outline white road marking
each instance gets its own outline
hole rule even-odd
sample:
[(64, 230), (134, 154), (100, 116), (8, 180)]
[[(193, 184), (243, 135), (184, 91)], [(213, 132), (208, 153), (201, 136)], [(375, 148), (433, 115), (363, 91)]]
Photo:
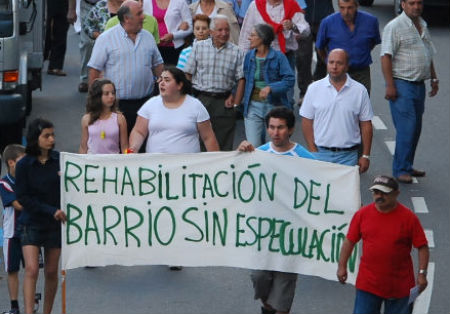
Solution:
[(389, 150), (392, 156), (393, 154), (394, 156), (395, 150), (395, 141), (385, 141), (385, 143)]
[(372, 123), (375, 129), (380, 130), (386, 130), (387, 128), (386, 126), (379, 116), (373, 116)]
[(428, 245), (430, 248), (434, 248), (435, 247), (434, 236), (433, 230), (425, 230), (425, 234), (428, 241)]
[(429, 213), (424, 197), (413, 197), (411, 198), (415, 213)]
[(411, 313), (416, 314), (428, 314), (431, 298), (434, 280), (435, 263), (430, 262), (428, 266), (428, 276), (427, 274), (428, 285), (426, 289), (419, 295), (414, 304), (413, 312)]

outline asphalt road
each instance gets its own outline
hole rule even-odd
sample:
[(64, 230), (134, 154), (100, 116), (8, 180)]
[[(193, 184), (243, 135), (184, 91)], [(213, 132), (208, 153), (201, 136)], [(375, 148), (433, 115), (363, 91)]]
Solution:
[[(112, 267), (69, 270), (67, 276), (67, 307), (68, 313), (229, 313), (259, 313), (259, 303), (254, 301), (248, 270), (244, 269), (216, 267), (198, 268), (185, 268), (180, 272), (171, 272), (164, 266), (129, 267), (111, 266)], [(427, 176), (410, 185), (401, 185), (400, 201), (416, 211), (434, 246), (431, 250), (431, 260), (435, 271), (430, 276), (430, 285), (417, 308), (416, 313), (450, 313), (450, 301), (448, 297), (450, 275), (447, 269), (450, 261), (449, 174), (449, 79), (449, 58), (450, 44), (448, 21), (443, 25), (433, 23), (430, 31), (437, 50), (435, 63), (440, 81), (440, 92), (435, 98), (427, 98), (423, 130), (416, 158), (416, 167), (427, 170)], [(77, 152), (80, 136), (80, 120), (84, 111), (85, 95), (77, 92), (79, 67), (78, 36), (71, 29), (65, 66), (68, 76), (63, 78), (44, 75), (43, 91), (33, 93), (33, 117), (43, 116), (54, 122), (57, 136), (57, 149), (61, 151)], [(373, 50), (372, 81), (372, 103), (377, 119), (374, 135), (370, 170), (360, 178), (363, 204), (372, 201), (367, 188), (375, 175), (383, 173), (390, 174), (392, 156), (389, 147), (395, 139), (395, 131), (391, 120), (388, 103), (384, 99), (384, 81), (381, 75), (378, 46)], [(348, 313), (352, 311), (354, 298), (354, 287), (312, 276), (299, 276), (292, 313)], [(381, 30), (393, 16), (392, 0), (378, 0), (371, 8), (361, 8), (379, 17)], [(6, 310), (9, 304), (4, 270), (0, 274), (0, 310)], [(299, 124), (293, 140), (304, 143)], [(61, 295), (58, 291), (54, 313), (61, 311)], [(243, 138), (242, 125), (240, 121), (236, 138), (236, 145)]]

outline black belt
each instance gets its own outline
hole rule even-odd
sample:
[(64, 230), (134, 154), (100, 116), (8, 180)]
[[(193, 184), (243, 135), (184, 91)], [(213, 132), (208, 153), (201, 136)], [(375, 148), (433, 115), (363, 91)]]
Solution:
[(351, 147), (342, 148), (334, 147), (329, 147), (319, 146), (319, 148), (327, 150), (334, 152), (347, 151), (351, 151), (356, 150), (358, 149), (360, 145), (358, 144)]
[(210, 97), (219, 98), (227, 98), (231, 93), (231, 91), (225, 92), (212, 92), (202, 91), (194, 89), (193, 90), (193, 94), (194, 96), (203, 95)]
[(394, 77), (394, 79), (401, 80), (412, 84), (419, 85), (420, 85), (424, 84), (424, 80), (416, 81), (411, 81), (398, 78)]

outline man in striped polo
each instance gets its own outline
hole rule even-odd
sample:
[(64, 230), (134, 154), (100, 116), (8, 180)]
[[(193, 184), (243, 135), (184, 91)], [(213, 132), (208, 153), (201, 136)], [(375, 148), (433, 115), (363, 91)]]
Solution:
[(89, 76), (89, 85), (103, 73), (105, 78), (110, 79), (116, 86), (116, 96), (119, 100), (119, 107), (127, 120), (128, 135), (135, 123), (138, 110), (152, 94), (154, 86), (154, 78), (161, 75), (163, 67), (163, 61), (153, 36), (142, 28), (144, 17), (142, 6), (139, 2), (132, 0), (126, 0), (117, 12), (120, 23), (109, 30), (102, 33), (96, 40), (91, 57), (88, 65), (90, 69)]

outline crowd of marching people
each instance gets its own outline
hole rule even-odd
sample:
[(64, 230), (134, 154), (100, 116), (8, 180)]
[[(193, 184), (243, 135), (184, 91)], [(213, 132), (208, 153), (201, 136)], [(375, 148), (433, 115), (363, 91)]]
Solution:
[[(428, 249), (420, 221), (396, 201), (399, 191), (398, 182), (408, 184), (416, 177), (425, 176), (425, 171), (413, 168), (415, 153), (420, 135), (425, 96), (425, 81), (430, 80), (430, 96), (436, 95), (439, 83), (432, 59), (434, 48), (425, 22), (421, 17), (423, 0), (402, 0), (403, 13), (389, 23), (380, 37), (378, 18), (359, 9), (357, 0), (337, 0), (339, 11), (334, 13), (332, 0), (124, 0), (80, 0), (78, 16), (75, 0), (49, 0), (46, 48), (46, 57), (49, 61), (47, 75), (66, 76), (63, 68), (68, 25), (78, 19), (81, 25), (80, 36), (81, 59), (79, 93), (87, 92), (86, 111), (81, 120), (80, 154), (161, 153), (195, 153), (203, 151), (259, 150), (359, 167), (360, 174), (366, 172), (370, 164), (373, 113), (370, 100), (372, 49), (381, 43), (381, 60), (388, 101), (397, 133), (392, 176), (378, 176), (371, 187), (375, 203), (358, 211), (351, 223), (342, 251), (337, 277), (343, 283), (347, 280), (346, 264), (354, 245), (362, 238), (364, 255), (372, 256), (381, 251), (390, 256), (384, 259), (362, 260), (356, 287), (355, 313), (377, 313), (382, 302), (393, 313), (410, 313), (412, 305), (406, 302), (415, 279), (409, 252), (413, 246), (419, 251), (419, 270), (417, 280), (420, 291), (425, 290)], [(58, 265), (61, 247), (60, 228), (67, 218), (60, 208), (59, 181), (59, 154), (54, 149), (54, 124), (44, 119), (37, 119), (29, 123), (26, 146), (8, 145), (2, 156), (9, 173), (0, 181), (0, 190), (4, 207), (5, 264), (8, 274), (11, 309), (8, 313), (19, 314), (17, 273), (22, 255), (25, 262), (24, 291), (24, 312), (32, 314), (39, 268), (40, 247), (44, 247), (45, 291), (43, 313), (51, 313), (58, 282)], [(262, 313), (289, 313), (294, 297), (297, 274), (255, 270), (251, 276), (256, 298), (262, 301)], [(296, 106), (298, 106), (306, 147), (289, 140), (294, 131)], [(234, 147), (236, 120), (243, 115), (246, 141)], [(382, 224), (388, 229), (391, 240), (378, 238)], [(395, 232), (395, 225), (401, 221), (406, 233), (399, 235)], [(318, 55), (315, 70), (310, 71), (314, 52)], [(296, 82), (299, 90), (298, 102), (293, 94)], [(398, 276), (392, 282), (387, 275), (393, 272)], [(398, 236), (404, 237), (401, 244), (395, 243)]]

